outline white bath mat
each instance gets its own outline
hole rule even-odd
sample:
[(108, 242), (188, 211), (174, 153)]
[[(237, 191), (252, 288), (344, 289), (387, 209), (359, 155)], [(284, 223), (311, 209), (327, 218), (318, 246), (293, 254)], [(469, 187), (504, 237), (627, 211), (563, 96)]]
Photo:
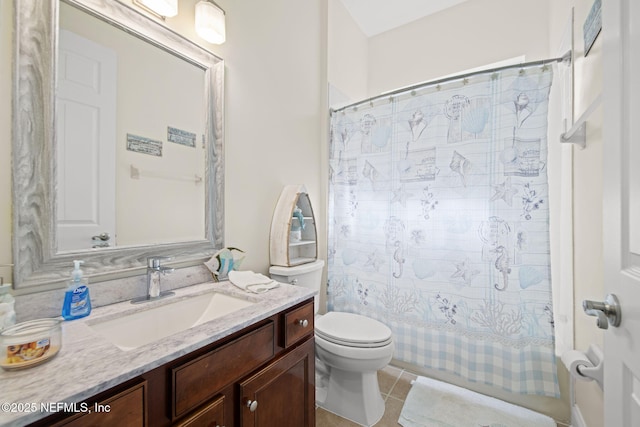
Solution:
[(407, 396), (398, 423), (405, 427), (552, 427), (556, 427), (556, 423), (549, 417), (521, 407), (453, 385), (424, 377), (418, 377), (415, 381)]

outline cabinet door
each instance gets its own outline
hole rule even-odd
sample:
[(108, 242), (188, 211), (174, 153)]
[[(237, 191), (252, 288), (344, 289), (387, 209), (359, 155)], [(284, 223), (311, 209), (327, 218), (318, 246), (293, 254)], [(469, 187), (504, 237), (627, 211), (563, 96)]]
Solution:
[(147, 425), (147, 400), (146, 396), (147, 392), (147, 382), (143, 381), (112, 396), (89, 404), (90, 413), (80, 414), (66, 419), (59, 423), (50, 425), (70, 427), (101, 426), (107, 427), (116, 425), (129, 426), (133, 427), (138, 426), (142, 427)]
[(315, 427), (315, 385), (314, 342), (313, 337), (289, 353), (263, 369), (240, 384), (240, 419), (242, 427)]

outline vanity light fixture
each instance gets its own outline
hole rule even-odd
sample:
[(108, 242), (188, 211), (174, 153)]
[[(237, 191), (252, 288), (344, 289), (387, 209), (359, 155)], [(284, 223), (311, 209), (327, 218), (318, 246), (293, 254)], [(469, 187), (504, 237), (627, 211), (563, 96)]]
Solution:
[(214, 44), (221, 44), (225, 42), (226, 37), (225, 18), (225, 11), (213, 1), (202, 0), (196, 4), (195, 13), (195, 26), (197, 34), (202, 38), (207, 41)]
[(178, 13), (178, 0), (133, 0), (133, 3), (136, 4), (146, 10), (163, 19), (167, 17), (175, 17)]

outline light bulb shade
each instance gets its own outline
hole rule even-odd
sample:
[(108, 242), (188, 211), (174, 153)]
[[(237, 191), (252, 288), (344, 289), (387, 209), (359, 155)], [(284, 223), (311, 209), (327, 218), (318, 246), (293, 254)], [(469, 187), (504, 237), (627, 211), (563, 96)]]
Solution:
[(168, 17), (172, 17), (178, 15), (178, 0), (138, 0), (141, 4), (150, 9), (156, 13), (161, 16)]
[(197, 34), (205, 40), (214, 44), (220, 44), (224, 43), (226, 38), (225, 17), (224, 11), (214, 4), (204, 0), (196, 3), (195, 18), (195, 25)]

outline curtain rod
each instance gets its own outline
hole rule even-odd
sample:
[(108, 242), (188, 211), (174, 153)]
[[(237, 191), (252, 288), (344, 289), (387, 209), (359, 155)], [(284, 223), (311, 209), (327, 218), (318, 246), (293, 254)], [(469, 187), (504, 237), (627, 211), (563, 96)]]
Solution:
[(492, 73), (501, 71), (512, 68), (522, 68), (538, 66), (557, 62), (571, 64), (572, 58), (572, 51), (567, 51), (563, 56), (549, 59), (535, 61), (513, 65), (504, 66), (476, 71), (464, 74), (455, 75), (437, 80), (422, 83), (398, 89), (388, 92), (360, 101), (335, 109), (330, 109), (331, 114), (365, 103), (370, 103), (375, 100), (388, 97), (392, 97), (397, 94), (409, 92), (427, 86), (436, 85), (450, 81), (468, 78), (479, 74)]

